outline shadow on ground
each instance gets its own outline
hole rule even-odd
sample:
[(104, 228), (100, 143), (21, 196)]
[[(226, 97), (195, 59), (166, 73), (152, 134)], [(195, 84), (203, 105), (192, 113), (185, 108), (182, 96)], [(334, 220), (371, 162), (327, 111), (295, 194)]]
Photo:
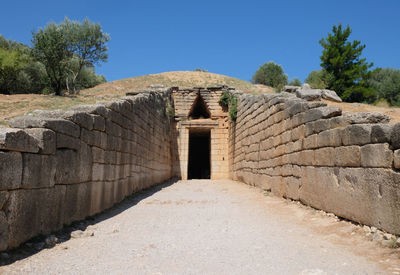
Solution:
[[(29, 240), (15, 249), (4, 252), (0, 254), (0, 266), (8, 265), (33, 255), (44, 249), (50, 249), (56, 245), (54, 244), (61, 244), (71, 239), (71, 234), (74, 232), (83, 233), (89, 226), (94, 225), (105, 220), (113, 217), (136, 205), (142, 200), (165, 188), (170, 186), (178, 181), (178, 179), (174, 178), (162, 183), (137, 192), (127, 197), (121, 202), (106, 210), (93, 216), (88, 217), (84, 220), (73, 222), (72, 224), (64, 226), (61, 230), (56, 231), (49, 235), (39, 235)], [(57, 241), (52, 243), (51, 240), (53, 236), (57, 238)]]

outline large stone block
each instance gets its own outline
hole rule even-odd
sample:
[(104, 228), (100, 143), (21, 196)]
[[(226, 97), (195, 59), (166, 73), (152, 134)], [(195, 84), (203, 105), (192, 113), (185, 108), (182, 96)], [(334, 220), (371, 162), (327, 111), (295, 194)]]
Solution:
[(390, 138), (393, 126), (389, 124), (378, 124), (376, 125), (372, 125), (371, 130), (371, 142), (374, 143), (390, 143)]
[(24, 152), (28, 152), (37, 153), (39, 150), (39, 148), (37, 140), (31, 136), (26, 132), (20, 129), (10, 128), (0, 128), (0, 150), (7, 150)]
[(80, 133), (80, 127), (76, 124), (70, 121), (64, 119), (56, 118), (39, 117), (33, 116), (24, 116), (18, 117), (12, 119), (9, 123), (11, 127), (20, 128), (47, 128), (52, 130), (58, 133), (69, 135), (75, 137), (79, 137)]
[(334, 166), (335, 164), (335, 148), (329, 147), (325, 147), (327, 148), (321, 148), (317, 150), (315, 150), (315, 160), (314, 165), (319, 166)]
[(392, 149), (400, 149), (400, 123), (397, 123), (393, 126), (390, 138), (390, 141)]
[(364, 167), (380, 167), (391, 168), (393, 163), (393, 151), (389, 149), (389, 145), (386, 143), (382, 144), (369, 144), (361, 147), (361, 165)]
[(335, 148), (335, 164), (336, 166), (345, 167), (357, 167), (361, 166), (361, 156), (360, 147), (358, 146), (342, 146), (344, 147), (339, 147)]
[(55, 154), (56, 148), (56, 136), (55, 132), (49, 129), (41, 128), (28, 128), (23, 130), (28, 133), (31, 136), (36, 139), (39, 149), (39, 153), (42, 154)]
[(83, 219), (89, 216), (90, 211), (91, 207), (91, 191), (90, 189), (91, 183), (82, 183), (78, 184), (66, 185), (65, 198), (65, 206), (63, 210), (64, 222), (65, 224), (69, 224), (74, 221), (78, 221)]
[(100, 131), (105, 131), (105, 121), (104, 117), (97, 115), (92, 115), (93, 119), (93, 129)]
[(8, 248), (14, 248), (33, 237), (40, 234), (48, 234), (53, 231), (60, 229), (64, 223), (63, 208), (65, 203), (69, 203), (64, 200), (66, 186), (54, 186), (53, 188), (39, 189), (23, 190), (23, 189), (10, 192), (10, 198), (4, 210), (7, 217), (9, 226), (8, 243)]
[(19, 188), (21, 186), (22, 176), (22, 157), (21, 153), (17, 152), (4, 152), (0, 151), (0, 190), (4, 190), (13, 189)]
[(320, 108), (316, 108), (308, 110), (304, 113), (304, 123), (305, 123), (321, 119), (329, 118), (339, 116), (342, 114), (342, 110), (340, 108), (336, 107), (318, 107)]
[(56, 136), (56, 148), (59, 149), (68, 149), (79, 150), (81, 142), (78, 138), (67, 135), (61, 133), (57, 133)]
[(79, 171), (79, 157), (78, 153), (74, 150), (70, 149), (59, 149), (56, 153), (56, 160), (57, 166), (55, 178), (57, 184), (66, 184), (79, 183), (78, 175), (77, 171)]
[(390, 117), (386, 115), (380, 113), (374, 112), (358, 112), (354, 113), (348, 113), (344, 114), (347, 119), (349, 119), (352, 124), (366, 124), (385, 123), (389, 123), (390, 119)]
[(50, 187), (54, 186), (55, 182), (55, 176), (57, 164), (56, 161), (56, 157), (52, 155), (45, 155), (25, 153), (22, 154), (23, 160), (23, 170), (22, 183), (21, 187), (25, 189), (40, 188)]
[(299, 160), (298, 160), (300, 165), (313, 165), (315, 160), (315, 151), (311, 150), (302, 150), (304, 151), (299, 152)]
[(303, 148), (306, 149), (311, 149), (318, 148), (318, 135), (316, 134), (309, 136), (303, 140)]
[(336, 147), (341, 146), (342, 142), (340, 129), (333, 129), (331, 130), (324, 131), (320, 133), (319, 133), (317, 138), (318, 142), (318, 147)]
[(345, 127), (342, 131), (342, 139), (343, 145), (362, 145), (366, 144), (371, 143), (371, 125), (352, 125)]
[(89, 113), (84, 111), (70, 110), (71, 111), (66, 111), (61, 114), (60, 117), (67, 120), (71, 121), (83, 128), (84, 128), (88, 130), (92, 130), (94, 122), (93, 117)]

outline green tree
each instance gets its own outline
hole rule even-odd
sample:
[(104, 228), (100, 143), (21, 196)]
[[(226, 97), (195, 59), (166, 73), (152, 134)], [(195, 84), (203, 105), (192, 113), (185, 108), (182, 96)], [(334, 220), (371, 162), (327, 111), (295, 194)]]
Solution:
[(305, 80), (305, 82), (309, 84), (313, 89), (326, 89), (328, 86), (327, 82), (328, 83), (332, 77), (331, 75), (324, 70), (322, 69), (323, 70), (319, 70), (311, 71), (308, 76)]
[(78, 79), (83, 68), (92, 66), (107, 61), (108, 56), (106, 42), (110, 40), (109, 36), (101, 30), (100, 24), (91, 23), (87, 18), (81, 23), (65, 18), (64, 22), (57, 24), (53, 22), (49, 24), (44, 28), (33, 34), (32, 42), (33, 46), (32, 54), (36, 60), (42, 63), (45, 67), (49, 80), (51, 86), (56, 95), (61, 95), (64, 88), (66, 88), (70, 91), (74, 92), (78, 92)]
[(387, 100), (391, 105), (400, 106), (400, 70), (391, 68), (377, 68), (371, 72), (368, 78), (367, 82), (370, 86), (376, 90), (378, 98)]
[(71, 50), (69, 50), (67, 38), (62, 27), (53, 22), (50, 23), (44, 28), (33, 34), (32, 45), (33, 43), (33, 48), (32, 53), (33, 57), (44, 65), (50, 81), (50, 84), (56, 95), (61, 95), (65, 80), (67, 76), (67, 69), (69, 65), (69, 60), (72, 58), (73, 54)]
[(301, 81), (297, 78), (295, 78), (291, 80), (288, 84), (288, 85), (293, 86), (300, 86), (302, 85)]
[(370, 63), (367, 63), (365, 58), (361, 58), (362, 51), (366, 46), (361, 44), (361, 42), (356, 40), (352, 42), (347, 41), (352, 31), (348, 25), (344, 30), (341, 24), (332, 27), (332, 33), (328, 33), (328, 38), (322, 38), (319, 42), (323, 48), (322, 54), (320, 58), (321, 60), (321, 67), (332, 76), (327, 83), (327, 88), (335, 90), (341, 97), (345, 91), (350, 88), (354, 90), (354, 87), (360, 85), (360, 81), (364, 78), (367, 73), (369, 68), (374, 64)]
[(77, 79), (83, 68), (93, 67), (94, 66), (107, 61), (108, 57), (106, 44), (110, 39), (109, 35), (102, 31), (100, 24), (92, 23), (87, 19), (86, 19), (81, 23), (77, 21), (71, 21), (65, 17), (65, 21), (60, 25), (68, 42), (68, 50), (73, 53), (73, 58), (68, 66), (68, 70), (70, 74), (73, 92), (76, 93), (79, 88), (77, 85)]
[(19, 51), (10, 49), (0, 48), (0, 93), (9, 94), (14, 93), (16, 84), (17, 82), (19, 73), (22, 71), (24, 63), (24, 58)]
[(284, 72), (281, 66), (273, 62), (268, 62), (259, 67), (259, 68), (256, 72), (253, 77), (253, 82), (255, 83), (262, 84), (273, 87), (274, 88), (279, 91), (283, 88), (283, 86), (287, 84), (288, 77), (287, 76)]

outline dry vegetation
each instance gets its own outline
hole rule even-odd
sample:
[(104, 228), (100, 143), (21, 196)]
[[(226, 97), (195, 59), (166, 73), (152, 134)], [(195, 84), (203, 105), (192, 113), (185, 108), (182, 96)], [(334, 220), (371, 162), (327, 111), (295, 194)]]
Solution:
[[(17, 95), (0, 95), (0, 124), (7, 124), (4, 120), (31, 112), (37, 109), (65, 109), (72, 106), (82, 104), (92, 104), (98, 101), (108, 100), (124, 96), (127, 91), (144, 89), (148, 89), (149, 85), (156, 84), (164, 85), (165, 87), (172, 86), (177, 86), (181, 88), (204, 87), (224, 84), (242, 91), (253, 94), (266, 93), (274, 93), (273, 89), (263, 85), (255, 85), (249, 82), (232, 77), (205, 72), (180, 71), (170, 72), (141, 76), (119, 80), (102, 84), (90, 89), (84, 90), (78, 95), (74, 96), (66, 96), (62, 97), (51, 95), (23, 94)], [(329, 105), (341, 107), (343, 111), (358, 112), (380, 112), (390, 116), (393, 122), (400, 122), (400, 109), (374, 106), (364, 104), (344, 103), (338, 103), (328, 102)]]
[(177, 86), (183, 88), (191, 88), (195, 86), (199, 86), (204, 87), (224, 84), (249, 93), (270, 93), (274, 91), (269, 87), (261, 85), (254, 85), (246, 81), (222, 75), (204, 72), (178, 71), (176, 72), (169, 72), (142, 76), (119, 80), (102, 84), (90, 89), (84, 90), (78, 95), (74, 96), (66, 96), (62, 97), (51, 95), (23, 94), (15, 95), (0, 95), (0, 120), (2, 120), (21, 115), (31, 112), (37, 109), (65, 109), (72, 106), (82, 104), (91, 104), (97, 101), (107, 100), (124, 96), (127, 91), (146, 89), (152, 84), (160, 84), (166, 87), (171, 86)]

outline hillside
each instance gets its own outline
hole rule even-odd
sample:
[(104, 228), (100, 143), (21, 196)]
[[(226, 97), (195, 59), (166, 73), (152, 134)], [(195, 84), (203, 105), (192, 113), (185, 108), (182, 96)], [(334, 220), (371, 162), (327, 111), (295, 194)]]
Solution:
[(11, 95), (4, 95), (0, 94), (0, 120), (6, 119), (31, 112), (37, 109), (64, 109), (74, 105), (85, 104), (92, 104), (98, 101), (107, 100), (124, 96), (127, 91), (142, 89), (146, 89), (152, 84), (160, 84), (166, 87), (171, 86), (177, 86), (183, 88), (190, 88), (196, 86), (202, 86), (227, 85), (249, 93), (269, 93), (274, 92), (272, 88), (261, 85), (255, 85), (243, 80), (227, 76), (205, 72), (181, 71), (163, 73), (147, 75), (118, 80), (102, 84), (90, 89), (83, 90), (79, 95), (59, 97), (52, 95), (25, 94)]
[[(255, 85), (249, 82), (228, 76), (205, 72), (181, 71), (174, 71), (157, 74), (153, 74), (123, 79), (102, 84), (90, 89), (83, 90), (79, 95), (62, 97), (51, 95), (25, 94), (11, 95), (4, 95), (0, 94), (0, 124), (6, 124), (4, 120), (31, 112), (37, 109), (65, 109), (72, 106), (82, 104), (92, 104), (98, 101), (107, 100), (124, 96), (127, 91), (142, 89), (148, 89), (149, 85), (154, 84), (164, 85), (165, 87), (172, 86), (177, 86), (183, 88), (189, 88), (197, 86), (204, 87), (218, 85), (227, 85), (251, 94), (268, 93), (272, 93), (273, 89), (267, 86), (261, 85)], [(383, 113), (391, 117), (391, 122), (394, 123), (400, 122), (400, 108), (388, 108), (356, 103), (342, 103), (326, 102), (332, 106), (341, 107), (343, 111), (356, 112), (378, 112)]]

